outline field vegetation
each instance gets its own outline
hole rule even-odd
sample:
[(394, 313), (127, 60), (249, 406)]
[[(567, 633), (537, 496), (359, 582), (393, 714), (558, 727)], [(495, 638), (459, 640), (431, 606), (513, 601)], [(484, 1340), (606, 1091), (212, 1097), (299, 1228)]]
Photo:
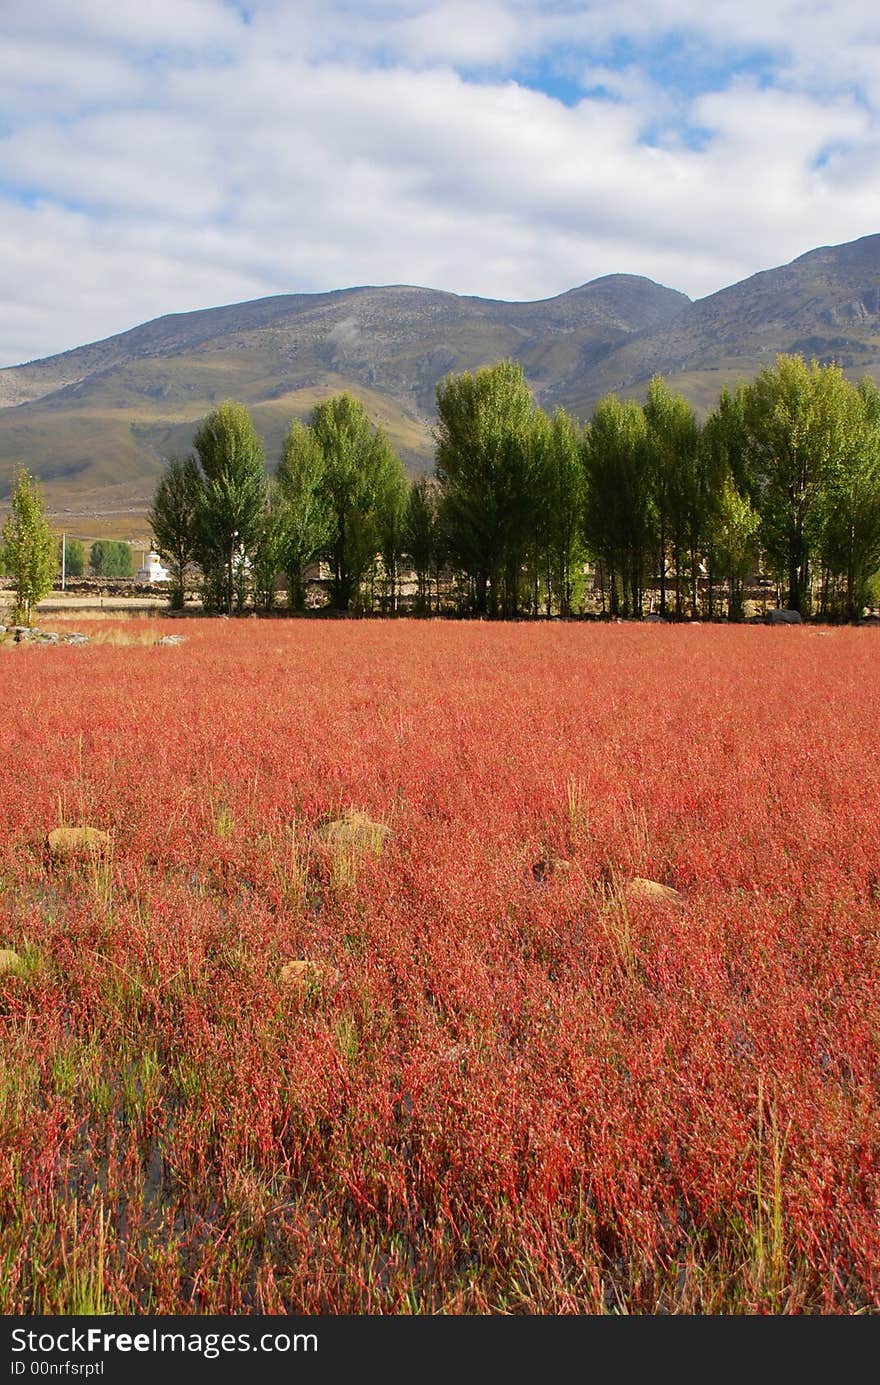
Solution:
[[(4, 752), (0, 767), (0, 1311), (7, 1313), (332, 1313), (875, 1312), (880, 1306), (880, 837), (880, 764), (875, 737), (880, 638), (869, 629), (311, 621), (190, 622), (177, 648), (135, 643), (3, 650)], [(137, 637), (181, 629), (180, 623), (137, 621)]]

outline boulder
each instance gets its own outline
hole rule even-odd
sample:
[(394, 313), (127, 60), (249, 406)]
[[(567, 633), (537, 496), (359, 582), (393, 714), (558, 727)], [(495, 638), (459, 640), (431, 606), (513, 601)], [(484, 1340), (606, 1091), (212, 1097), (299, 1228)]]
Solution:
[(643, 878), (637, 877), (627, 883), (624, 889), (624, 894), (628, 900), (633, 902), (644, 901), (680, 907), (683, 903), (683, 897), (680, 892), (659, 882)]
[(3, 947), (0, 951), (0, 976), (8, 974), (16, 974), (20, 969), (22, 965), (22, 960), (17, 953), (10, 949)]
[(299, 987), (306, 987), (310, 985), (334, 985), (339, 979), (339, 972), (328, 964), (304, 959), (296, 959), (282, 965), (280, 975), (283, 983)]
[(185, 641), (186, 637), (181, 634), (173, 634), (171, 635), (165, 635), (156, 640), (156, 645), (166, 647), (180, 645)]
[(764, 616), (764, 623), (769, 625), (792, 624), (803, 624), (803, 619), (801, 613), (797, 611), (793, 610), (775, 608), (767, 611)]
[(319, 829), (317, 835), (333, 853), (380, 856), (390, 832), (388, 825), (372, 820), (366, 813), (348, 808), (340, 818), (332, 820)]
[(105, 831), (88, 826), (60, 827), (48, 832), (47, 845), (50, 855), (57, 859), (61, 859), (78, 856), (100, 854), (109, 848), (111, 841), (110, 835)]

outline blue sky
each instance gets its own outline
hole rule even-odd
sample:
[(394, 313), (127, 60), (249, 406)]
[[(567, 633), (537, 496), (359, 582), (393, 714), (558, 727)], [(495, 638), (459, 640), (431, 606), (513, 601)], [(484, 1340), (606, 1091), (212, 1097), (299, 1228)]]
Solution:
[(269, 294), (399, 281), (502, 298), (543, 298), (610, 272), (638, 273), (699, 296), (814, 248), (880, 230), (880, 9), (865, 0), (612, 0), (255, 0), (246, 6), (218, 0), (156, 0), (139, 7), (106, 0), (4, 0), (0, 13), (0, 365), (32, 359), (108, 335), (159, 315)]

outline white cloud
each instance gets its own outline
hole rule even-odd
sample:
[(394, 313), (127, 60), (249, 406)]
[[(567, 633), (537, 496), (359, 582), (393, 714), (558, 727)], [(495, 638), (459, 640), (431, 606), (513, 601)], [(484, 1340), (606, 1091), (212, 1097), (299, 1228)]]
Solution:
[[(0, 363), (13, 363), (125, 329), (149, 317), (270, 293), (330, 289), (356, 283), (407, 282), (496, 297), (543, 297), (608, 272), (643, 273), (697, 296), (810, 249), (880, 230), (875, 154), (880, 140), (880, 23), (859, 0), (830, 5), (803, 0), (746, 0), (705, 9), (699, 0), (603, 0), (579, 5), (522, 0), (400, 0), (397, 4), (262, 0), (246, 23), (238, 7), (218, 0), (160, 0), (136, 8), (100, 0), (3, 0), (0, 55)], [(534, 88), (541, 60), (543, 80), (579, 73), (587, 96), (572, 105)], [(663, 66), (677, 42), (685, 53), (671, 77)]]

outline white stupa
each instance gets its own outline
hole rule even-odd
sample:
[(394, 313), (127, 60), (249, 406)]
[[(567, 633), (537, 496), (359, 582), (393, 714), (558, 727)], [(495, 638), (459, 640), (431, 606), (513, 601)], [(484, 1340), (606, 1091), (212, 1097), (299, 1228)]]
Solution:
[(145, 584), (169, 581), (171, 576), (169, 570), (162, 565), (160, 555), (154, 551), (150, 551), (145, 555), (143, 565), (138, 568), (135, 575), (135, 581), (140, 584)]

